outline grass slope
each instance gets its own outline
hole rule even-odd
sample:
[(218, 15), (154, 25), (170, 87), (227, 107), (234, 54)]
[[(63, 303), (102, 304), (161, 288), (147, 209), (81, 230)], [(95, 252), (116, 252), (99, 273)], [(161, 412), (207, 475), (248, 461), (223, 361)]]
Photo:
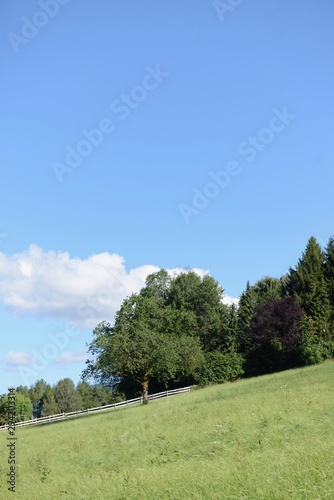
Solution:
[[(317, 499), (334, 498), (334, 458), (333, 447), (334, 421), (334, 362), (330, 361), (324, 364), (197, 390), (190, 393), (152, 402), (145, 406), (136, 406), (40, 427), (17, 429), (17, 456), (19, 467), (15, 498), (27, 500), (52, 499), (233, 499)], [(0, 432), (0, 498), (10, 498), (5, 483), (8, 470), (6, 444), (7, 432)]]

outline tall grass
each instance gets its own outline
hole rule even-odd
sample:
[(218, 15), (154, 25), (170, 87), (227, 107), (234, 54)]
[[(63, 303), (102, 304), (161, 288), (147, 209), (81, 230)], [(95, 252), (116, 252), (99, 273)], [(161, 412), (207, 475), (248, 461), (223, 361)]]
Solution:
[[(39, 427), (17, 429), (18, 474), (15, 498), (27, 500), (52, 499), (242, 499), (303, 499), (308, 500), (334, 498), (334, 457), (333, 446), (334, 424), (334, 362), (329, 361), (324, 364), (197, 390), (190, 393), (152, 402), (145, 406), (135, 406)], [(6, 444), (7, 433), (3, 431), (0, 435), (0, 469), (1, 475), (0, 498), (10, 498), (5, 483), (8, 470)]]

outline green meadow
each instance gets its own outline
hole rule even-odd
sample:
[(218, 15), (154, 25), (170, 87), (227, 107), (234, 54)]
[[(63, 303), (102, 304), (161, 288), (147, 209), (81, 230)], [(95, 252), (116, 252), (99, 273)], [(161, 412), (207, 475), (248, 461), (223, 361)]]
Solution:
[(258, 499), (305, 499), (309, 500), (334, 498), (334, 362), (328, 361), (323, 364), (196, 390), (189, 393), (151, 402), (145, 406), (138, 405), (122, 409), (107, 411), (101, 414), (79, 417), (62, 422), (16, 430), (17, 442), (16, 451), (17, 465), (16, 494), (8, 492), (5, 482), (9, 467), (7, 463), (7, 430), (0, 433), (0, 469), (1, 475), (0, 498), (12, 498), (28, 500), (63, 499)]

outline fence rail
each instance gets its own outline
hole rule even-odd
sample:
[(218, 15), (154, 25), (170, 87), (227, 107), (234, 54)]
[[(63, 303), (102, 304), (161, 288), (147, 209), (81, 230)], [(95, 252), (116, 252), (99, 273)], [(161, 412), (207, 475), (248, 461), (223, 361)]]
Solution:
[[(128, 406), (133, 404), (142, 402), (142, 397), (131, 399), (120, 402), (93, 408), (73, 412), (65, 413), (61, 413), (45, 417), (37, 418), (21, 422), (16, 423), (14, 427), (21, 427), (25, 426), (50, 423), (65, 419), (79, 416), (86, 415), (111, 409), (119, 407)], [(148, 396), (148, 400), (152, 400), (175, 395), (188, 392), (191, 390), (191, 386), (172, 390), (170, 390), (154, 394)], [(8, 429), (9, 425), (5, 424), (6, 425), (0, 426), (0, 431)]]

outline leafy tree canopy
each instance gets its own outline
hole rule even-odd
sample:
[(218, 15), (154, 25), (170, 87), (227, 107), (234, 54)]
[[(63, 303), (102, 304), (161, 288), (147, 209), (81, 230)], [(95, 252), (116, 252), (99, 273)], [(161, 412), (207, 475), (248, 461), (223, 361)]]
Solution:
[(54, 398), (60, 412), (67, 413), (80, 410), (82, 406), (82, 402), (80, 397), (75, 388), (73, 381), (69, 378), (64, 378), (58, 382), (54, 388)]
[[(15, 421), (20, 422), (26, 420), (30, 420), (32, 417), (32, 413), (33, 407), (30, 399), (26, 396), (19, 392), (14, 392), (15, 398), (15, 414), (16, 412)], [(12, 410), (12, 404), (9, 400), (7, 393), (1, 398), (0, 403), (0, 425), (6, 424), (9, 420), (8, 416), (10, 408)]]
[(262, 373), (276, 371), (295, 366), (299, 361), (299, 346), (303, 338), (301, 327), (301, 322), (303, 317), (303, 313), (297, 301), (294, 297), (289, 297), (282, 299), (271, 299), (257, 309), (251, 331), (252, 347), (248, 361), (248, 371), (255, 373)]
[(153, 294), (147, 294), (134, 294), (125, 300), (116, 315), (113, 329), (109, 323), (103, 322), (94, 330), (94, 339), (88, 349), (95, 359), (91, 360), (83, 374), (84, 378), (93, 377), (101, 382), (108, 380), (127, 377), (133, 378), (142, 385), (144, 398), (147, 402), (149, 379), (154, 377), (166, 383), (178, 376), (190, 373), (195, 369), (201, 356), (199, 340), (187, 334), (187, 330), (192, 324), (194, 320), (193, 315), (180, 314), (169, 307), (162, 307), (160, 298)]

